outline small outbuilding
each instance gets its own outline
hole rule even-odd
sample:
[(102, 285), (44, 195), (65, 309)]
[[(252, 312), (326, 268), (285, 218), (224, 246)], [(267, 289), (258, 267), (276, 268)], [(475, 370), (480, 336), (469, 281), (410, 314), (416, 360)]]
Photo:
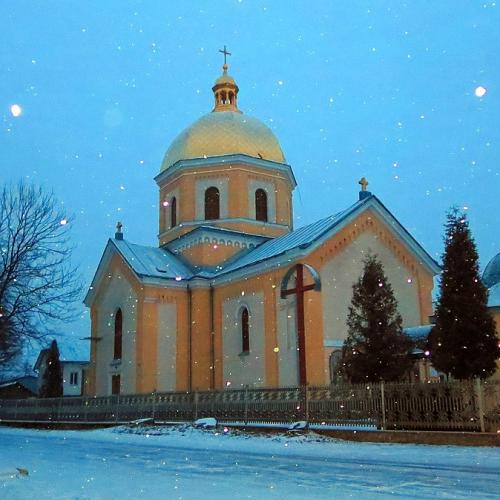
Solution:
[(3, 382), (0, 382), (0, 399), (23, 399), (37, 397), (38, 393), (38, 379), (34, 376), (27, 375), (13, 379), (7, 380)]
[[(88, 361), (72, 361), (60, 361), (63, 372), (63, 396), (80, 396), (84, 394), (85, 378), (85, 369), (89, 363)], [(38, 393), (42, 383), (43, 376), (46, 369), (48, 356), (50, 351), (48, 348), (42, 350), (39, 355), (34, 366), (34, 370), (38, 372), (37, 387), (37, 393)]]

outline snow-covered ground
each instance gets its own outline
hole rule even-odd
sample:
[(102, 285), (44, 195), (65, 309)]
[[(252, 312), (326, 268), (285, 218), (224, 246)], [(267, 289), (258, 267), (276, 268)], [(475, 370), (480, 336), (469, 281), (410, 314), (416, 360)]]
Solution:
[[(473, 499), (500, 498), (500, 449), (493, 448), (359, 443), (340, 441), (311, 434), (290, 436), (284, 435), (256, 436), (218, 430), (200, 430), (185, 426), (176, 428), (116, 429), (85, 431), (46, 431), (15, 429), (0, 427), (0, 498), (5, 500), (32, 499), (171, 499), (278, 498), (283, 499), (308, 498), (466, 498)], [(16, 467), (27, 469), (30, 475), (15, 475)]]

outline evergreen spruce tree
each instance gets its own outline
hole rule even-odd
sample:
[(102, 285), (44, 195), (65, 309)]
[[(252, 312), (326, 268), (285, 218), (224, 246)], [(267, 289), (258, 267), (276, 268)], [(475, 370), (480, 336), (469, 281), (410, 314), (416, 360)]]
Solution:
[(42, 384), (40, 390), (40, 397), (62, 397), (63, 393), (63, 382), (62, 369), (59, 357), (59, 352), (56, 340), (53, 340), (51, 344), (47, 358), (47, 362), (45, 370), (42, 376)]
[(495, 370), (498, 351), (494, 322), (487, 308), (487, 290), (480, 279), (477, 250), (471, 235), (466, 215), (453, 208), (447, 215), (440, 294), (435, 313), (436, 323), (429, 337), (432, 364), (438, 370), (457, 379), (468, 379), (476, 377), (485, 378), (493, 374)]
[(412, 366), (410, 355), (413, 345), (412, 341), (402, 333), (402, 319), (397, 309), (397, 304), (392, 287), (384, 274), (382, 263), (374, 255), (369, 255), (364, 262), (364, 273), (353, 286), (353, 295), (347, 321), (348, 329), (348, 336), (343, 347), (340, 368), (342, 374), (353, 383), (388, 381), (395, 381), (401, 378)]

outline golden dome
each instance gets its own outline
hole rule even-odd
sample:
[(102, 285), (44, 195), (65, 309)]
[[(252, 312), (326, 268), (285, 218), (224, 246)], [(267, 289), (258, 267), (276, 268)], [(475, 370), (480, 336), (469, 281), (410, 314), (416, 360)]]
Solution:
[(285, 159), (279, 143), (271, 129), (258, 120), (247, 116), (238, 111), (217, 111), (206, 114), (182, 132), (172, 143), (166, 153), (161, 168), (162, 172), (180, 160), (236, 154), (243, 154), (258, 158), (284, 163)]

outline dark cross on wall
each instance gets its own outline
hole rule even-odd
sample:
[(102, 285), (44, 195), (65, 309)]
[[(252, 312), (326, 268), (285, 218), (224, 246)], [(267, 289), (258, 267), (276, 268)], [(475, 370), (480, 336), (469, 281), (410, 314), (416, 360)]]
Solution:
[[(307, 291), (315, 290), (319, 291), (321, 287), (319, 276), (315, 270), (310, 265), (297, 264), (288, 271), (283, 280), (281, 290), (281, 298), (285, 298), (290, 295), (296, 295), (296, 308), (297, 328), (299, 359), (299, 384), (304, 387), (307, 383), (306, 354), (305, 331), (304, 296)], [(313, 284), (305, 285), (304, 278), (304, 266), (311, 273), (314, 280)], [(295, 288), (288, 289), (288, 282), (294, 273), (296, 277)]]

